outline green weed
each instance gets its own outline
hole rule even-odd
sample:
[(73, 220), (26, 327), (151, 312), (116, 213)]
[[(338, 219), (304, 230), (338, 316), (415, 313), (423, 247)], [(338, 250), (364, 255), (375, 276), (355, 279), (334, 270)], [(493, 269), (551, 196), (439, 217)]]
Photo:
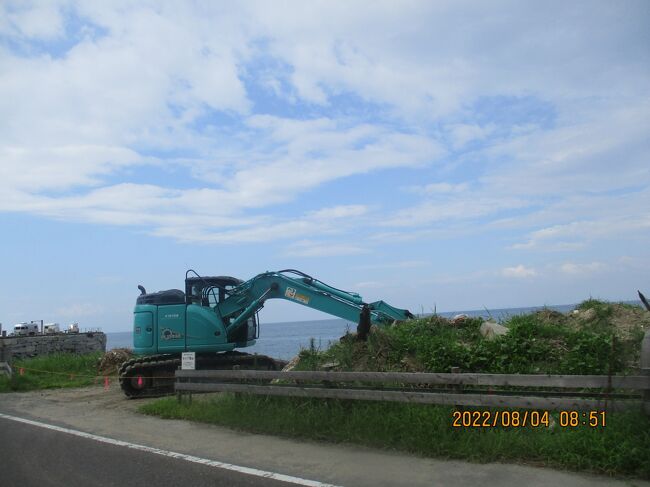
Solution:
[[(0, 392), (25, 391), (40, 389), (71, 387), (79, 387), (93, 384), (97, 371), (97, 363), (102, 353), (81, 354), (61, 353), (27, 359), (15, 360), (12, 365), (14, 373), (11, 379), (0, 375)], [(24, 374), (19, 374), (22, 367)]]
[(161, 399), (141, 407), (140, 412), (167, 418), (184, 419), (215, 424), (252, 432), (342, 443), (351, 443), (386, 449), (393, 449), (427, 456), (463, 459), (480, 462), (502, 461), (527, 462), (542, 465), (614, 475), (625, 475), (650, 478), (650, 418), (639, 413), (612, 413), (608, 415), (606, 427), (592, 428), (581, 426), (574, 428), (561, 428), (558, 423), (554, 428), (456, 428), (452, 427), (452, 408), (440, 406), (356, 401), (305, 399), (221, 394), (208, 396), (195, 396), (191, 404), (186, 401), (180, 403), (174, 398)]

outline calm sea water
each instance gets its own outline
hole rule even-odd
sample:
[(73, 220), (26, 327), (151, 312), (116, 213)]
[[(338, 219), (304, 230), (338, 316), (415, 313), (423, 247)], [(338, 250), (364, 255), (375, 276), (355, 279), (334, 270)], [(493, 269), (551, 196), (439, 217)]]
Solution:
[[(330, 343), (336, 341), (349, 330), (355, 331), (358, 324), (339, 319), (328, 319), (311, 321), (261, 324), (260, 337), (255, 345), (244, 350), (249, 353), (258, 353), (277, 358), (288, 360), (295, 356), (303, 348), (309, 348), (312, 337), (317, 348), (326, 349)], [(545, 307), (527, 307), (492, 310), (488, 311), (484, 310), (458, 311), (439, 313), (443, 317), (452, 317), (457, 314), (463, 313), (473, 317), (490, 317), (499, 320), (515, 315), (528, 313)], [(132, 332), (125, 332), (107, 333), (107, 349), (120, 348), (132, 348)], [(561, 312), (567, 312), (574, 309), (576, 305), (559, 305), (546, 307)]]

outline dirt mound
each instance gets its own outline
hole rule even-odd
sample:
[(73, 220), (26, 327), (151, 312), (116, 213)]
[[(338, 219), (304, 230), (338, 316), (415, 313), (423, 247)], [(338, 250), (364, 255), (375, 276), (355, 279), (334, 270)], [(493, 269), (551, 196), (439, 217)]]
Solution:
[(562, 325), (566, 323), (569, 317), (561, 312), (546, 308), (545, 309), (539, 310), (534, 313), (534, 316), (542, 323), (552, 325)]
[(644, 331), (650, 329), (650, 312), (635, 306), (629, 306), (618, 304), (612, 304), (612, 314), (610, 317), (610, 321), (612, 325), (623, 338), (629, 338), (636, 330), (640, 328)]
[(122, 348), (114, 349), (107, 352), (100, 358), (98, 365), (98, 371), (103, 374), (115, 374), (122, 363), (133, 357), (133, 353), (130, 349)]
[(545, 325), (566, 325), (573, 329), (586, 330), (598, 328), (611, 328), (618, 338), (625, 340), (634, 339), (642, 332), (650, 328), (650, 313), (644, 309), (640, 307), (622, 303), (610, 303), (593, 300), (588, 300), (572, 311), (566, 314), (549, 309), (538, 310), (533, 314), (538, 321)]
[(617, 337), (623, 340), (635, 339), (646, 330), (650, 329), (650, 312), (640, 307), (622, 303), (607, 303), (595, 302), (582, 305), (567, 315), (567, 325), (581, 329), (588, 329), (600, 326), (606, 326), (611, 327)]
[[(448, 372), (455, 366), (466, 372), (489, 373), (563, 374), (596, 375), (633, 372), (638, 368), (641, 344), (644, 332), (650, 329), (650, 313), (642, 308), (624, 303), (610, 303), (589, 298), (567, 314), (549, 309), (542, 309), (529, 314), (511, 316), (499, 325), (476, 318), (458, 316), (450, 320), (436, 315), (398, 323), (387, 327), (372, 327), (366, 341), (359, 340), (354, 334), (349, 334), (326, 350), (302, 350), (294, 370)], [(490, 339), (485, 337), (484, 328), (488, 325), (500, 327), (504, 333)]]

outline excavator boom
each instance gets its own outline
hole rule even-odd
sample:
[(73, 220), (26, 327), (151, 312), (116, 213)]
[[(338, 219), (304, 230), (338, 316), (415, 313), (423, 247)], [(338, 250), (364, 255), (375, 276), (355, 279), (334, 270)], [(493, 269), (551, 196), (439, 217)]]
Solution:
[[(229, 330), (235, 329), (263, 307), (265, 301), (269, 299), (283, 299), (316, 309), (340, 318), (355, 322), (359, 321), (361, 311), (365, 305), (370, 309), (370, 321), (374, 324), (385, 324), (408, 319), (414, 316), (407, 310), (395, 308), (382, 301), (370, 303), (365, 303), (359, 294), (338, 289), (328, 285), (300, 271), (292, 269), (288, 269), (275, 272), (267, 272), (256, 276), (234, 289), (230, 297), (219, 306), (222, 316), (226, 317), (238, 315), (228, 327)], [(242, 309), (242, 303), (248, 303), (246, 307)]]

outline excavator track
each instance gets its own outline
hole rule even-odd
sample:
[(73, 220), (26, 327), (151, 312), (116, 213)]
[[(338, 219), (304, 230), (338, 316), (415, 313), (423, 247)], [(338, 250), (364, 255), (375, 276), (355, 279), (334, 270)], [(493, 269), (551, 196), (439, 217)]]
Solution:
[[(120, 386), (127, 397), (132, 398), (157, 397), (174, 394), (174, 376), (175, 372), (181, 364), (180, 354), (160, 354), (135, 358), (123, 363), (118, 370)], [(196, 368), (206, 370), (230, 370), (236, 367), (240, 369), (265, 370), (277, 370), (283, 364), (270, 357), (262, 355), (256, 355), (233, 351), (216, 354), (196, 354)]]

